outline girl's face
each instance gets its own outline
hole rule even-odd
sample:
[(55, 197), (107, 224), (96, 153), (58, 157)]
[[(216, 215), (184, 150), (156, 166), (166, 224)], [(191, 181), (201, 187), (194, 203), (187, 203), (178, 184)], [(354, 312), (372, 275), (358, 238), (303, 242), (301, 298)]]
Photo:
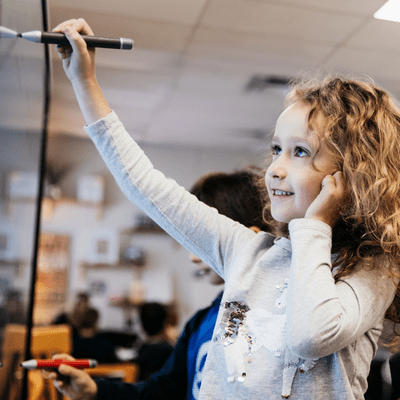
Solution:
[(314, 170), (311, 165), (311, 156), (315, 154), (319, 145), (318, 137), (307, 130), (307, 121), (308, 107), (301, 104), (295, 103), (285, 110), (278, 119), (274, 136), (272, 140), (273, 160), (267, 171), (265, 179), (267, 188), (271, 201), (271, 214), (275, 220), (288, 223), (293, 219), (304, 218), (306, 211), (321, 190), (321, 183), (324, 177), (335, 172), (334, 158), (323, 142), (314, 160), (314, 164), (318, 171)]

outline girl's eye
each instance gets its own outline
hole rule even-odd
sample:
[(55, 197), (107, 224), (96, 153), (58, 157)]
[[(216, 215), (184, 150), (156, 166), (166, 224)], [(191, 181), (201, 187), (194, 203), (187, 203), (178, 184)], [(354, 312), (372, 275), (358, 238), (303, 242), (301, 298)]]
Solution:
[(308, 151), (305, 149), (300, 147), (296, 147), (294, 153), (295, 156), (300, 157), (305, 157), (310, 155)]
[(271, 148), (273, 156), (274, 155), (279, 155), (281, 151), (280, 147), (276, 145), (272, 145)]

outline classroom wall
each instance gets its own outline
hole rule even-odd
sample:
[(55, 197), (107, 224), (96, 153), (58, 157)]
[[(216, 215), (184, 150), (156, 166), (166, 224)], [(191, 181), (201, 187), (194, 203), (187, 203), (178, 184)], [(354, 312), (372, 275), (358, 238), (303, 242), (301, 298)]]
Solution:
[[(49, 139), (48, 150), (48, 162), (55, 170), (64, 171), (60, 184), (63, 197), (72, 198), (76, 197), (76, 182), (81, 175), (98, 174), (105, 177), (105, 204), (100, 213), (98, 208), (71, 202), (61, 202), (55, 206), (51, 215), (42, 221), (42, 231), (68, 235), (70, 239), (70, 262), (68, 274), (68, 299), (65, 309), (70, 309), (77, 292), (83, 290), (92, 290), (92, 304), (100, 310), (101, 316), (100, 325), (102, 329), (124, 329), (124, 312), (118, 307), (110, 306), (110, 297), (128, 293), (134, 281), (142, 277), (153, 285), (150, 291), (152, 295), (170, 296), (178, 306), (179, 330), (187, 319), (198, 309), (207, 306), (222, 288), (209, 285), (207, 281), (194, 278), (195, 268), (189, 263), (188, 252), (167, 235), (134, 235), (134, 244), (140, 246), (148, 256), (145, 267), (121, 268), (85, 268), (81, 265), (88, 260), (93, 236), (102, 231), (119, 240), (122, 231), (133, 226), (138, 215), (143, 214), (137, 207), (128, 201), (116, 184), (94, 146), (89, 140), (74, 137), (61, 136)], [(207, 172), (220, 171), (228, 172), (250, 165), (259, 165), (264, 159), (265, 149), (260, 149), (258, 153), (223, 149), (190, 148), (166, 146), (143, 145), (142, 147), (156, 167), (183, 186), (189, 189), (196, 179)], [(33, 204), (20, 204), (6, 214), (4, 212), (0, 215), (2, 223), (11, 223), (17, 214), (33, 212)], [(21, 160), (12, 160), (12, 169), (24, 167), (24, 152), (20, 152)], [(19, 232), (21, 243), (30, 243), (29, 232)], [(18, 137), (6, 135), (9, 146), (15, 145), (12, 141), (19, 141)], [(7, 147), (0, 146), (0, 156), (2, 160)], [(19, 279), (28, 279), (22, 273)]]
[(7, 259), (16, 260), (21, 262), (19, 266), (9, 265), (3, 260), (4, 255), (2, 250), (0, 255), (0, 305), (3, 300), (3, 295), (10, 286), (20, 291), (25, 301), (29, 295), (31, 272), (31, 266), (33, 253), (35, 218), (35, 201), (11, 202), (7, 201), (7, 181), (10, 174), (14, 171), (26, 171), (30, 172), (37, 171), (39, 166), (40, 136), (12, 131), (8, 132), (0, 131), (0, 235), (6, 234), (8, 238), (7, 248), (12, 248), (12, 252), (4, 251)]

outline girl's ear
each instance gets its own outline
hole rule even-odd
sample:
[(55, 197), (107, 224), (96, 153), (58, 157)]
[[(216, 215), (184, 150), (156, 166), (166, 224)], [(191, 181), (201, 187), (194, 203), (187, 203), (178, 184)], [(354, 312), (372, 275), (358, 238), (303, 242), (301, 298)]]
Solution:
[(248, 228), (250, 229), (256, 233), (260, 232), (262, 230), (258, 227), (256, 226), (252, 226)]

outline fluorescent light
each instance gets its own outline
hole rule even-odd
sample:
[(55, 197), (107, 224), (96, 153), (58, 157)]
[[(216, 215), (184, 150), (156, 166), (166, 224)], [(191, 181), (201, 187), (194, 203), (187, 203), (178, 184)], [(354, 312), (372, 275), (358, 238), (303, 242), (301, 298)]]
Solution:
[(374, 15), (375, 19), (379, 19), (391, 21), (400, 22), (400, 0), (390, 0), (382, 6)]

